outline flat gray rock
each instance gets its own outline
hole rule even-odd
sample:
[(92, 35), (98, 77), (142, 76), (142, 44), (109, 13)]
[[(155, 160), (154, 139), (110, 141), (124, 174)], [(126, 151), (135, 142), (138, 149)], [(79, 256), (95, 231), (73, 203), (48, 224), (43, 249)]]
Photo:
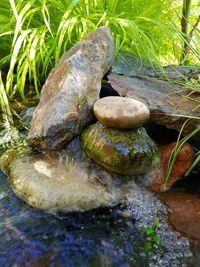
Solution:
[(92, 109), (95, 102), (99, 97), (102, 77), (107, 73), (111, 66), (114, 59), (114, 45), (111, 31), (106, 27), (101, 27), (94, 32), (86, 36), (84, 40), (78, 43), (62, 56), (56, 68), (51, 71), (42, 89), (40, 101), (35, 111), (32, 119), (28, 137), (28, 142), (30, 146), (38, 150), (47, 149), (59, 149), (64, 146), (75, 136), (80, 134), (85, 126), (91, 122), (93, 117)]
[(129, 77), (140, 76), (145, 76), (157, 78), (162, 79), (166, 79), (166, 78), (174, 80), (187, 80), (191, 78), (198, 79), (199, 70), (196, 68), (192, 66), (169, 66), (163, 67), (162, 71), (157, 67), (153, 67), (146, 59), (137, 57), (136, 56), (126, 52), (122, 52), (118, 57), (116, 57), (114, 62), (112, 66), (112, 72), (113, 74), (117, 74), (124, 75)]

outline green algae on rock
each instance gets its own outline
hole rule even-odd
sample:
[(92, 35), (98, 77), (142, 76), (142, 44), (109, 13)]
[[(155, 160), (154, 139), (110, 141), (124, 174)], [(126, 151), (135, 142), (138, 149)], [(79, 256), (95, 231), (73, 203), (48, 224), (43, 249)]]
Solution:
[(143, 173), (155, 166), (160, 162), (160, 153), (159, 149), (156, 144), (147, 134), (145, 128), (141, 127), (136, 129), (129, 130), (113, 129), (102, 125), (102, 124), (98, 122), (89, 126), (84, 130), (81, 136), (81, 145), (83, 150), (93, 159), (99, 164), (109, 170), (113, 171), (117, 173), (128, 175), (135, 175)]

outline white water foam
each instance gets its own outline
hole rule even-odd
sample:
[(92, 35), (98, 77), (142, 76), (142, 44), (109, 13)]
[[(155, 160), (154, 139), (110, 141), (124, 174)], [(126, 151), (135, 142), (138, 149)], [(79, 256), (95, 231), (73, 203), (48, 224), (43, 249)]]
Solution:
[(128, 213), (132, 218), (136, 219), (136, 225), (139, 227), (151, 227), (156, 218), (157, 218), (159, 222), (158, 227), (156, 233), (160, 240), (162, 245), (162, 249), (158, 249), (151, 255), (150, 260), (149, 267), (164, 267), (171, 266), (175, 267), (182, 266), (182, 267), (187, 266), (186, 262), (192, 255), (190, 250), (189, 243), (188, 239), (182, 237), (180, 233), (174, 231), (169, 225), (167, 221), (168, 216), (166, 206), (158, 199), (154, 193), (150, 192), (145, 188), (138, 186), (137, 189), (128, 196), (128, 200), (127, 209)]

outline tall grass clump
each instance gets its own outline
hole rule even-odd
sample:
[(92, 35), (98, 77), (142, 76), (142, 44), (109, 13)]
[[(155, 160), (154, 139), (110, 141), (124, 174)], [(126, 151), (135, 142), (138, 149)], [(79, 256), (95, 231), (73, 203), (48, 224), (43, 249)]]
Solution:
[(113, 33), (115, 42), (116, 53), (122, 50), (128, 51), (142, 58), (146, 59), (153, 64), (159, 64), (160, 57), (170, 59), (169, 54), (173, 52), (175, 57), (180, 57), (180, 53), (178, 44), (181, 35), (173, 34), (179, 30), (174, 27), (176, 15), (173, 7), (167, 1), (157, 0), (148, 1), (140, 0), (127, 0), (123, 1), (117, 0), (26, 0), (1, 0), (0, 15), (0, 41), (3, 45), (4, 49), (0, 53), (0, 67), (5, 68), (7, 73), (6, 86), (6, 93), (9, 98), (13, 98), (17, 95), (24, 99), (26, 95), (24, 88), (27, 81), (34, 86), (35, 94), (38, 95), (41, 87), (50, 70), (55, 66), (62, 54), (83, 37), (85, 33), (92, 31), (101, 26), (108, 26)]
[(0, 109), (2, 113), (2, 122), (3, 120), (4, 124), (9, 125), (13, 125), (13, 120), (11, 110), (9, 105), (9, 101), (6, 94), (4, 85), (2, 80), (1, 71), (0, 73)]
[(14, 123), (11, 110), (9, 104), (9, 103), (5, 90), (1, 75), (1, 71), (0, 74), (0, 108), (2, 116), (0, 122), (0, 157), (5, 148), (9, 148), (15, 146), (13, 145), (19, 144), (20, 137), (19, 132), (15, 126), (14, 127)]

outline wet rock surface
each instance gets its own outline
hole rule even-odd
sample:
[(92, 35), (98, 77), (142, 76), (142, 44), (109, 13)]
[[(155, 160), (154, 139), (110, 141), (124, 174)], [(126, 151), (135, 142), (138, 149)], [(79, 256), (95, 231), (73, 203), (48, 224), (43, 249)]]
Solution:
[(144, 173), (159, 164), (160, 160), (160, 153), (158, 148), (154, 141), (147, 135), (146, 130), (142, 127), (135, 129), (129, 130), (113, 129), (102, 125), (101, 123), (97, 122), (97, 123), (89, 126), (84, 130), (81, 136), (81, 145), (83, 150), (93, 159), (99, 164), (105, 168), (114, 172), (122, 174), (133, 175)]
[(75, 138), (69, 145), (66, 151), (56, 152), (34, 153), (27, 147), (21, 147), (7, 151), (1, 158), (1, 166), (7, 176), (13, 190), (19, 197), (30, 205), (35, 207), (53, 212), (58, 212), (85, 211), (104, 206), (112, 206), (125, 201), (130, 190), (134, 188), (135, 184), (134, 180), (129, 177), (124, 177), (122, 180), (120, 176), (108, 172), (91, 160), (83, 155), (82, 151), (79, 144), (78, 138)]
[[(154, 79), (149, 77), (131, 77), (133, 78), (118, 75), (110, 74), (108, 78), (111, 85), (120, 95), (136, 99), (144, 103), (149, 108), (151, 121), (157, 124), (164, 125), (168, 128), (175, 129), (179, 131), (182, 129), (183, 124), (186, 120), (188, 116), (193, 116), (194, 118), (188, 121), (185, 125), (182, 132), (183, 135), (186, 135), (190, 133), (200, 125), (198, 118), (200, 115), (200, 110), (199, 106), (200, 100), (200, 93), (195, 93), (188, 95), (188, 91), (182, 87), (176, 85), (172, 85), (168, 82)], [(197, 143), (200, 141), (200, 135), (198, 132), (193, 138)]]
[(171, 169), (171, 171), (168, 178), (166, 179), (169, 161), (172, 151), (177, 145), (177, 144), (178, 143), (174, 142), (167, 145), (161, 145), (159, 146), (161, 153), (161, 159), (160, 166), (157, 176), (154, 171), (150, 177), (149, 175), (149, 181), (148, 179), (149, 184), (148, 187), (153, 191), (165, 191), (169, 189), (172, 185), (183, 177), (192, 165), (194, 155), (194, 151), (191, 145), (187, 143), (186, 143), (180, 148), (175, 161)]
[(92, 110), (94, 102), (99, 98), (99, 93), (101, 85), (101, 80), (105, 73), (110, 69), (114, 56), (114, 47), (112, 35), (109, 29), (105, 27), (101, 27), (91, 34), (87, 35), (85, 39), (77, 44), (62, 56), (56, 68), (51, 71), (42, 89), (40, 101), (33, 116), (28, 136), (29, 145), (38, 150), (43, 149), (57, 149), (62, 147), (74, 137), (80, 133), (86, 125), (92, 122)]
[(70, 213), (66, 215), (54, 216), (33, 208), (25, 204), (15, 196), (9, 185), (5, 176), (0, 171), (0, 240), (0, 262), (1, 266), (35, 266), (39, 267), (50, 266), (64, 266), (68, 267), (77, 266), (117, 266), (123, 264), (139, 264), (144, 267), (145, 258), (142, 254), (144, 243), (144, 236), (134, 224), (134, 220), (122, 216), (119, 208), (113, 209), (100, 209), (89, 212), (81, 213)]
[(198, 240), (200, 243), (200, 197), (195, 194), (191, 194), (183, 192), (169, 191), (170, 192), (160, 193), (159, 195), (160, 199), (168, 206), (169, 210), (169, 220), (172, 226), (178, 231), (185, 235)]
[[(182, 266), (193, 266), (192, 262), (186, 261), (192, 255), (189, 249), (189, 244), (188, 240), (182, 237), (180, 233), (175, 232), (169, 227), (168, 220), (167, 209), (165, 205), (158, 199), (156, 195), (148, 191), (145, 188), (139, 187), (133, 194), (129, 195), (128, 199), (127, 208), (127, 216), (130, 216), (136, 220), (136, 227), (151, 227), (155, 219), (158, 218), (159, 224), (156, 233), (159, 238), (161, 242), (162, 246), (157, 255), (151, 255), (151, 259), (148, 265), (152, 267), (156, 266), (171, 266), (175, 267)], [(182, 256), (186, 260), (181, 262)]]
[(97, 101), (94, 105), (94, 113), (98, 120), (103, 124), (109, 127), (126, 129), (139, 127), (141, 126), (149, 120), (150, 114), (149, 110), (148, 109), (143, 103), (133, 99), (129, 98), (120, 97), (114, 96), (109, 96), (111, 97), (106, 97)]

